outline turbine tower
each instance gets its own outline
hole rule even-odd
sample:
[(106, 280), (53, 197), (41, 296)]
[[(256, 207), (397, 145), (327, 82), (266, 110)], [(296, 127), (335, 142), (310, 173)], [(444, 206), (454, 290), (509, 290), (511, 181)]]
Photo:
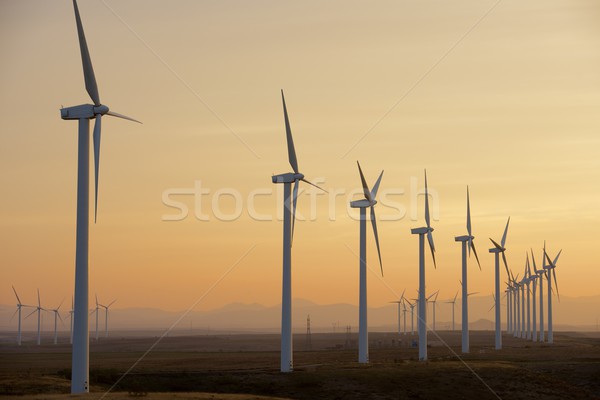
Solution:
[(495, 349), (499, 351), (502, 347), (500, 303), (500, 280), (499, 259), (499, 255), (502, 254), (502, 258), (508, 275), (510, 278), (505, 253), (506, 250), (505, 245), (510, 218), (509, 216), (502, 238), (501, 244), (499, 244), (490, 238), (495, 247), (490, 249), (489, 252), (494, 254), (495, 258)]
[(88, 272), (89, 196), (89, 119), (95, 119), (93, 134), (95, 173), (95, 198), (94, 219), (97, 214), (98, 185), (101, 130), (101, 118), (104, 114), (133, 121), (140, 122), (129, 117), (110, 111), (108, 107), (100, 102), (100, 97), (90, 56), (76, 0), (72, 0), (74, 9), (82, 61), (85, 85), (87, 92), (94, 103), (69, 107), (61, 109), (61, 118), (67, 120), (77, 120), (79, 125), (78, 132), (77, 216), (75, 270), (75, 293), (71, 391), (72, 394), (89, 392), (89, 349), (88, 302), (89, 291)]
[[(437, 298), (439, 294), (439, 290), (426, 298), (427, 302), (431, 302), (432, 304), (432, 312), (433, 310), (432, 319), (433, 319), (432, 330), (434, 332), (436, 332), (436, 306)], [(433, 300), (430, 301), (430, 300), (433, 296)]]
[[(16, 315), (18, 312), (18, 331), (17, 342), (18, 346), (21, 346), (22, 342), (22, 327), (21, 329), (22, 321), (22, 308), (25, 307), (32, 307), (22, 303), (13, 285), (12, 288), (17, 300), (17, 309), (15, 312)], [(13, 316), (14, 318), (14, 313)]]
[[(472, 250), (474, 254), (480, 270), (481, 272), (481, 267), (473, 241), (472, 229), (470, 211), (469, 189), (467, 185), (467, 222), (466, 220), (467, 235), (455, 237), (455, 241), (461, 242), (462, 252), (462, 322), (462, 353), (469, 353), (469, 331), (468, 304), (467, 253), (467, 247), (469, 256), (470, 256)], [(454, 303), (453, 305), (453, 314), (454, 312)], [(453, 323), (453, 331), (454, 329), (454, 321)]]
[(553, 261), (552, 261), (546, 252), (544, 253), (547, 260), (549, 264), (543, 267), (547, 269), (548, 290), (547, 288), (548, 296), (548, 338), (547, 343), (552, 344), (553, 342), (553, 335), (552, 294), (552, 277), (555, 283), (558, 300), (560, 301), (560, 299), (556, 277), (556, 271), (555, 273), (556, 264), (562, 251), (561, 249)]
[(374, 234), (382, 277), (383, 272), (381, 256), (374, 207), (377, 204), (376, 197), (382, 177), (383, 171), (380, 174), (374, 185), (372, 190), (369, 189), (359, 163), (357, 162), (365, 199), (353, 201), (350, 204), (351, 208), (360, 208), (360, 247), (359, 270), (359, 363), (369, 363), (368, 338), (367, 305), (367, 292), (366, 233), (366, 209), (370, 207), (370, 218)]
[[(294, 172), (276, 175), (272, 176), (272, 182), (276, 184), (284, 184), (283, 233), (283, 268), (282, 291), (282, 312), (281, 335), (281, 353), (280, 368), (281, 372), (293, 372), (292, 326), (291, 261), (291, 250), (294, 228), (296, 204), (298, 193), (299, 182), (302, 181), (323, 190), (305, 179), (303, 174), (299, 172), (298, 165), (284, 95), (283, 90), (281, 91), (284, 114), (289, 162)], [(291, 186), (294, 182), (293, 195)]]
[(418, 312), (419, 355), (419, 360), (423, 361), (427, 360), (427, 330), (426, 303), (425, 292), (426, 288), (425, 281), (425, 244), (424, 240), (426, 234), (433, 259), (434, 267), (436, 267), (435, 254), (435, 250), (432, 233), (434, 229), (430, 226), (430, 218), (427, 179), (426, 170), (425, 172), (425, 215), (426, 227), (415, 228), (411, 229), (411, 234), (419, 234), (419, 282), (418, 299), (419, 303)]

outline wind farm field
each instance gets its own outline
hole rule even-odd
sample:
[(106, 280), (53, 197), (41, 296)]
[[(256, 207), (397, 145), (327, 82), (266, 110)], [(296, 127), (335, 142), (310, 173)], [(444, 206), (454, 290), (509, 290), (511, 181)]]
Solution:
[(304, 334), (294, 335), (294, 373), (279, 373), (279, 339), (277, 334), (256, 334), (173, 336), (163, 338), (146, 356), (141, 358), (157, 341), (157, 337), (149, 336), (129, 337), (117, 336), (90, 341), (90, 395), (69, 396), (71, 355), (67, 337), (59, 345), (46, 344), (39, 347), (29, 341), (20, 347), (4, 342), (0, 346), (0, 394), (5, 398), (34, 399), (91, 398), (121, 399), (142, 396), (149, 399), (183, 398), (204, 399), (454, 399), (589, 399), (600, 398), (600, 334), (593, 333), (556, 332), (554, 345), (535, 343), (503, 334), (504, 348), (499, 351), (493, 350), (493, 331), (475, 331), (471, 333), (471, 354), (460, 355), (460, 332), (441, 331), (436, 334), (429, 333), (429, 362), (418, 362), (418, 348), (410, 346), (417, 336), (380, 333), (370, 333), (370, 365), (357, 364), (356, 334), (348, 336), (344, 333), (312, 333), (310, 350)]

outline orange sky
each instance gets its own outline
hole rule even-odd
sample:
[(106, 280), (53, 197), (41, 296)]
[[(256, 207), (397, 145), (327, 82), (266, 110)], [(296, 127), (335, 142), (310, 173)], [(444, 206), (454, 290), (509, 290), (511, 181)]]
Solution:
[[(289, 172), (279, 89), (285, 90), (300, 168), (309, 180), (319, 181), (331, 194), (312, 197), (310, 188), (298, 199), (298, 211), (310, 220), (297, 222), (293, 253), (293, 295), (321, 303), (358, 302), (358, 222), (349, 217), (346, 205), (360, 183), (355, 160), (360, 160), (370, 185), (384, 168), (380, 192), (388, 201), (377, 206), (385, 279), (369, 273), (369, 305), (381, 307), (405, 289), (417, 293), (417, 240), (409, 229), (423, 225), (422, 196), (415, 202), (425, 167), (438, 202), (434, 210), (438, 269), (427, 260), (427, 288), (448, 299), (458, 290), (460, 247), (452, 237), (465, 233), (465, 189), (470, 184), (474, 233), (483, 271), (470, 264), (470, 289), (491, 294), (493, 262), (488, 237), (500, 238), (507, 216), (512, 216), (507, 244), (509, 265), (521, 275), (526, 251), (533, 246), (539, 261), (544, 238), (552, 254), (563, 248), (557, 272), (561, 294), (571, 296), (597, 295), (600, 272), (595, 264), (600, 195), (600, 117), (600, 39), (598, 21), (600, 6), (592, 1), (566, 0), (515, 2), (492, 1), (353, 3), (343, 2), (290, 4), (277, 2), (103, 1), (80, 0), (80, 8), (102, 101), (114, 110), (144, 121), (142, 125), (104, 118), (98, 223), (90, 228), (90, 292), (104, 299), (118, 298), (118, 307), (139, 306), (178, 310), (190, 306), (235, 264), (226, 277), (198, 304), (197, 309), (210, 309), (232, 302), (278, 304), (281, 294), (281, 222), (253, 220), (248, 212), (273, 216), (280, 205), (270, 174)], [(77, 123), (60, 119), (59, 107), (87, 103), (71, 1), (45, 2), (25, 0), (0, 4), (0, 47), (3, 61), (0, 76), (0, 222), (1, 305), (15, 303), (10, 285), (15, 284), (24, 302), (33, 303), (38, 286), (49, 308), (71, 296), (74, 276)], [(165, 191), (192, 188), (198, 180), (209, 192), (199, 202), (209, 221), (197, 220), (192, 194), (171, 197), (188, 205), (189, 215), (181, 221), (164, 221), (178, 212), (162, 203)], [(218, 213), (233, 215), (233, 198), (222, 192), (240, 194), (241, 216), (231, 221), (218, 220)], [(372, 234), (368, 232), (370, 269), (378, 270)], [(258, 192), (253, 205), (247, 199)]]

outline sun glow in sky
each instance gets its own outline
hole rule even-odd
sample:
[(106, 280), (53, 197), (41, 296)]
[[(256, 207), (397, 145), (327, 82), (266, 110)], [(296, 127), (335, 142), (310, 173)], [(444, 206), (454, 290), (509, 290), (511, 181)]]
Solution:
[[(210, 309), (234, 302), (278, 304), (281, 296), (281, 186), (271, 184), (271, 175), (289, 171), (280, 92), (284, 88), (301, 173), (328, 191), (325, 195), (305, 184), (300, 198), (293, 250), (293, 295), (321, 303), (358, 303), (358, 222), (346, 205), (361, 196), (356, 160), (360, 161), (370, 186), (384, 169), (377, 214), (385, 276), (381, 280), (372, 233), (368, 233), (369, 306), (382, 306), (406, 289), (416, 294), (418, 280), (417, 239), (409, 229), (423, 225), (423, 170), (427, 168), (432, 197), (438, 269), (427, 259), (427, 290), (451, 299), (460, 286), (460, 246), (453, 237), (465, 234), (466, 186), (470, 186), (473, 229), (483, 271), (470, 259), (470, 289), (489, 295), (493, 286), (493, 265), (489, 237), (499, 240), (508, 216), (512, 216), (507, 242), (509, 266), (522, 275), (526, 251), (533, 247), (539, 264), (544, 239), (552, 256), (563, 249), (557, 272), (561, 296), (599, 295), (600, 274), (596, 264), (600, 195), (600, 5), (593, 1), (561, 0), (523, 2), (487, 1), (300, 2), (84, 0), (78, 1), (102, 101), (113, 110), (143, 121), (143, 125), (104, 117), (98, 221), (90, 226), (90, 295), (119, 300), (118, 307), (155, 307), (174, 311), (187, 308), (225, 275), (196, 308)], [(71, 296), (74, 281), (77, 123), (60, 119), (59, 107), (87, 103), (71, 0), (1, 2), (0, 7), (0, 182), (1, 304), (15, 303), (10, 284), (14, 284), (25, 303), (33, 303), (38, 287), (48, 308)]]

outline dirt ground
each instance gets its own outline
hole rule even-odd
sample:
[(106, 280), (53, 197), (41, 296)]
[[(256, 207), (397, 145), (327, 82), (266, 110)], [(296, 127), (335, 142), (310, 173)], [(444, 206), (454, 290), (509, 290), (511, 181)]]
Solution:
[(312, 334), (310, 347), (304, 334), (295, 336), (294, 372), (286, 375), (279, 372), (279, 335), (257, 334), (166, 337), (157, 344), (157, 337), (114, 337), (91, 341), (90, 368), (91, 393), (86, 396), (70, 396), (70, 347), (67, 343), (37, 346), (29, 342), (18, 348), (15, 344), (0, 344), (0, 395), (5, 398), (36, 399), (94, 398), (119, 399), (142, 397), (149, 399), (179, 398), (184, 399), (439, 399), (600, 399), (600, 336), (580, 333), (555, 333), (555, 344), (535, 343), (503, 334), (503, 349), (497, 352), (493, 347), (493, 331), (471, 332), (471, 353), (466, 355), (460, 353), (460, 332), (440, 332), (429, 335), (429, 362), (418, 362), (418, 349), (411, 346), (415, 336), (392, 333), (370, 333), (370, 363), (364, 366), (357, 363), (356, 335), (348, 337), (344, 334)]

